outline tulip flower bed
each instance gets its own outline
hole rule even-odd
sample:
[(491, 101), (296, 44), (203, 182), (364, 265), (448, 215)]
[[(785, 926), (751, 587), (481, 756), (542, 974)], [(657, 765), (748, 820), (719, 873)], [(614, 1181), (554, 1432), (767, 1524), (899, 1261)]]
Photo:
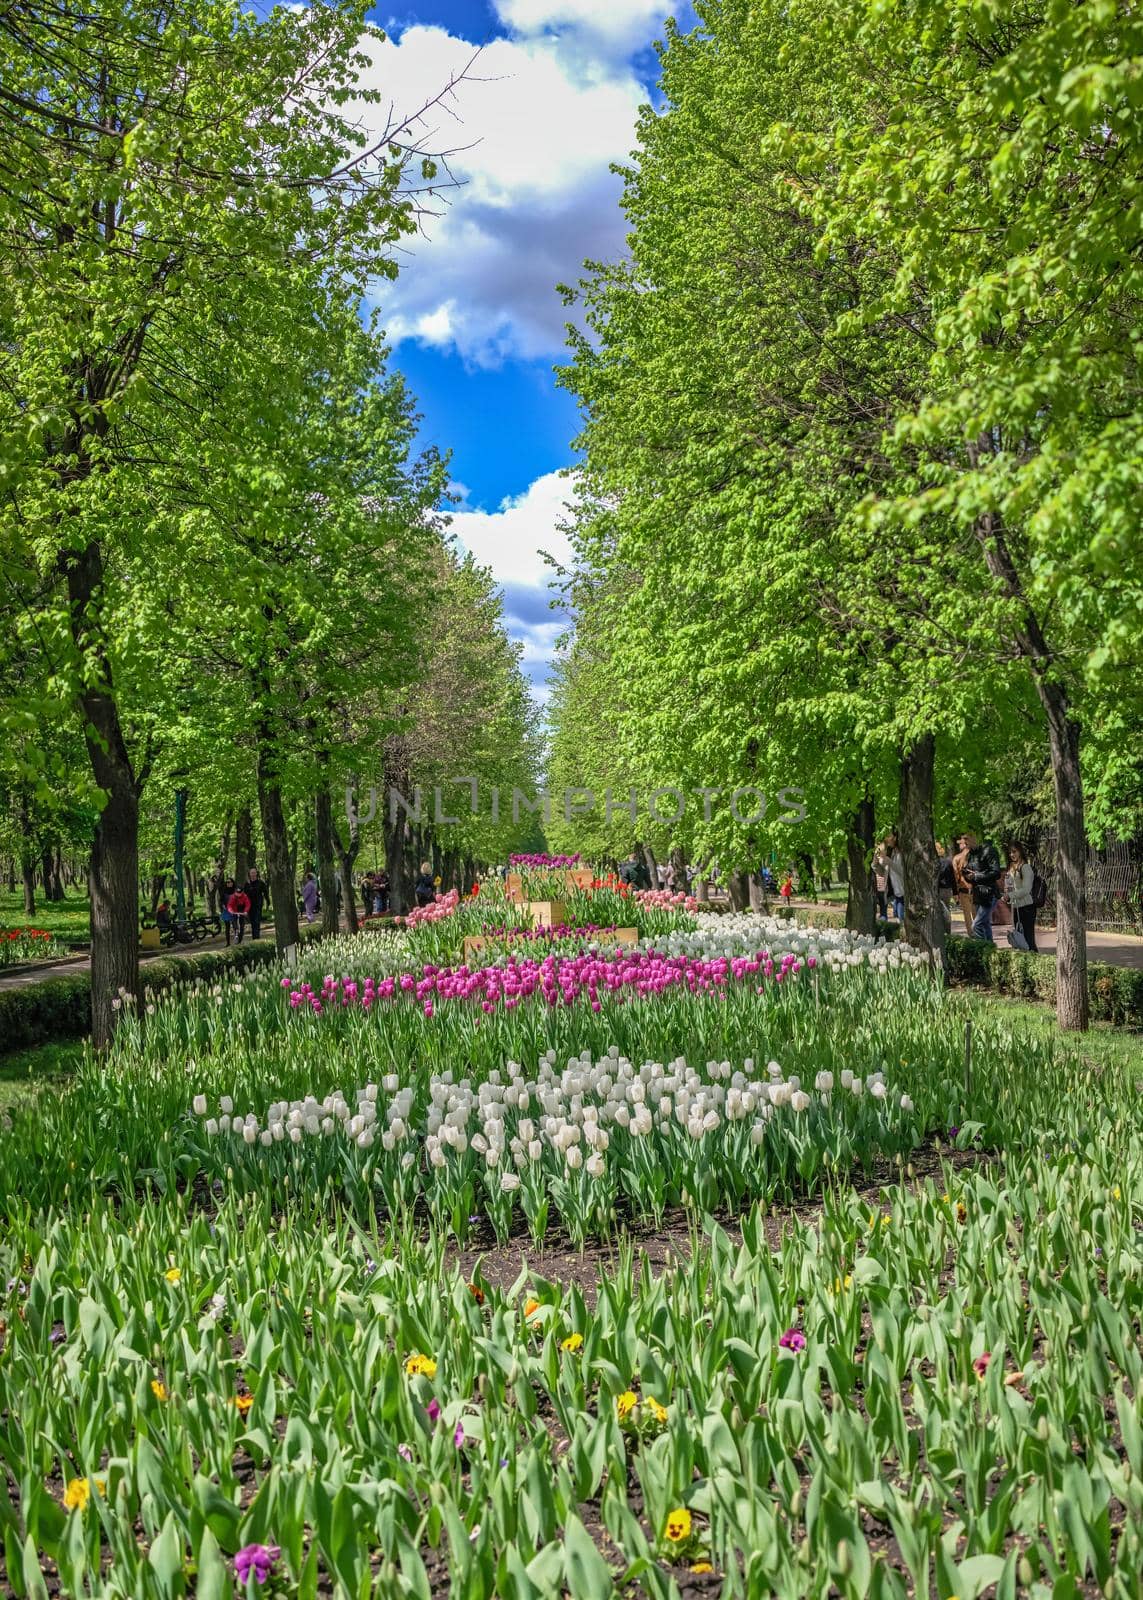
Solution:
[(69, 954), (68, 947), (51, 932), (27, 927), (9, 929), (0, 928), (0, 969), (24, 963), (40, 961), (57, 961)]
[[(528, 938), (482, 967), (436, 962), (425, 953), (469, 903), (447, 918), (302, 948), (298, 963), (125, 1004), (114, 1050), (83, 1062), (69, 1090), (15, 1110), (0, 1142), (0, 1596), (102, 1600), (317, 1600), (512, 1600), (785, 1596), (795, 1600), (1135, 1598), (1143, 1559), (1143, 1146), (1136, 1083), (983, 1017), (966, 1073), (964, 998), (944, 993), (905, 948), (754, 918), (674, 918), (666, 932), (620, 950)], [(679, 1245), (665, 1271), (650, 1272), (640, 1242), (663, 1229)], [(513, 931), (510, 915), (484, 907), (484, 922)]]
[[(0, 1252), (9, 1284), (0, 1357), (1, 1593), (74, 1596), (129, 1597), (236, 1594), (521, 1597), (838, 1596), (1135, 1595), (1143, 1558), (1143, 1358), (1139, 1346), (1143, 1166), (1133, 1125), (1121, 1116), (1066, 1144), (868, 1199), (843, 1191), (829, 1197), (819, 1222), (773, 1239), (755, 1210), (734, 1236), (716, 1228), (656, 1280), (622, 1249), (590, 1295), (522, 1270), (513, 1277), (451, 1267), (439, 1247), (330, 1219), (302, 1195), (281, 1215), (263, 1198), (224, 1198), (210, 1217), (178, 1199), (10, 1222)], [(1081, 1103), (1092, 1083), (1060, 1077), (1061, 1104)]]

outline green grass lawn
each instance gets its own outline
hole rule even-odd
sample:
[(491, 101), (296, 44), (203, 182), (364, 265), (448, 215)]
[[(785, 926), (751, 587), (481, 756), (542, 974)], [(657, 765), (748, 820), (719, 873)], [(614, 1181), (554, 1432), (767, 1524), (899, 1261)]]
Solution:
[(67, 1081), (80, 1061), (84, 1047), (80, 1041), (40, 1046), (34, 1049), (0, 1056), (0, 1115), (44, 1091)]
[(9, 928), (31, 926), (54, 934), (66, 941), (88, 941), (90, 935), (89, 902), (87, 894), (73, 889), (64, 901), (55, 903), (47, 902), (40, 893), (36, 893), (36, 911), (29, 917), (24, 913), (22, 889), (13, 894), (0, 888), (0, 926)]
[(1092, 1065), (1108, 1070), (1121, 1070), (1143, 1083), (1143, 1032), (1109, 1023), (1093, 1023), (1086, 1034), (1061, 1034), (1056, 1025), (1054, 1008), (1046, 1004), (1024, 1001), (1002, 996), (963, 991), (967, 996), (967, 1005), (983, 1020), (993, 1022), (1002, 1021), (1017, 1029), (1031, 1033), (1038, 1041), (1053, 1038), (1065, 1049)]

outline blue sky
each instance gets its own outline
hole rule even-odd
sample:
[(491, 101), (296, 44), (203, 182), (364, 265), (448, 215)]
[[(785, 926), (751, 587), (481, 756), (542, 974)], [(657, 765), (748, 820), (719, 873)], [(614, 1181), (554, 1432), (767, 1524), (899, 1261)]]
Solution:
[(577, 279), (584, 259), (614, 259), (624, 248), (624, 224), (610, 163), (627, 159), (639, 106), (654, 98), (655, 57), (651, 45), (669, 15), (689, 20), (678, 0), (410, 0), (372, 13), (389, 40), (373, 50), (369, 81), (402, 116), (417, 111), (467, 66), (468, 72), (417, 129), (426, 149), (448, 149), (457, 187), (403, 252), (400, 277), (376, 291), (395, 357), (418, 400), (424, 440), (452, 450), (452, 472), (458, 500), (453, 526), (459, 542), (491, 568), (503, 586), (509, 629), (523, 645), (525, 669), (541, 701), (563, 618), (550, 607), (549, 570), (540, 552), (567, 553), (558, 525), (570, 487), (560, 472), (572, 463), (578, 413), (572, 396), (556, 388), (552, 367), (563, 360), (566, 311), (555, 285)]

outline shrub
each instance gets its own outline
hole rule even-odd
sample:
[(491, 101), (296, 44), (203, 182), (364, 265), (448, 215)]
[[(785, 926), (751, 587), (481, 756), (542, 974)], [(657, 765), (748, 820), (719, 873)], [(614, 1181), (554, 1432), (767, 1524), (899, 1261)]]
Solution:
[[(1023, 952), (960, 936), (951, 936), (947, 943), (948, 974), (951, 981), (989, 988), (1003, 994), (1039, 1000), (1054, 1005), (1056, 998), (1056, 964), (1054, 955)], [(1088, 962), (1088, 985), (1092, 1020), (1143, 1027), (1143, 971)]]
[[(56, 1041), (84, 1036), (90, 1032), (90, 978), (86, 972), (72, 976), (58, 977), (0, 991), (0, 1054)], [(140, 964), (141, 986), (146, 995), (161, 992), (180, 982), (190, 982), (243, 971), (276, 958), (274, 941), (261, 940), (180, 957), (159, 957)], [(316, 930), (308, 930), (301, 936), (307, 940), (320, 936)]]

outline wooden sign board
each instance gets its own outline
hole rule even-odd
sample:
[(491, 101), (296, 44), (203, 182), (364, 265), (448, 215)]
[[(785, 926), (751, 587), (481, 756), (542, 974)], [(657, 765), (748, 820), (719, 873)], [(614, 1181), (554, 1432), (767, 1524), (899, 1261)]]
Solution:
[(527, 901), (522, 903), (521, 909), (530, 917), (533, 927), (558, 927), (566, 925), (566, 907), (563, 901)]

